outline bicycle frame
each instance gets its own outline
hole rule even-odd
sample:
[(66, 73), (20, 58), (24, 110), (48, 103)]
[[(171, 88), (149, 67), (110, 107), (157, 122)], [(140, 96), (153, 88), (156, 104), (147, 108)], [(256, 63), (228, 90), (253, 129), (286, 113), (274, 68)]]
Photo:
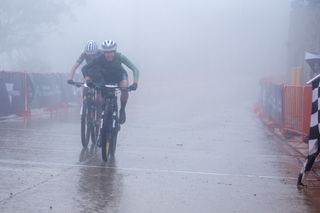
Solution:
[[(96, 91), (100, 90), (104, 101), (103, 102), (102, 122), (100, 124), (98, 134), (99, 134), (97, 138), (101, 140), (100, 144), (102, 149), (102, 158), (104, 161), (108, 161), (109, 157), (113, 157), (115, 153), (116, 144), (118, 131), (120, 130), (119, 118), (118, 117), (118, 100), (117, 91), (126, 90), (130, 91), (130, 89), (126, 87), (127, 88), (120, 87), (116, 85), (101, 85), (93, 83), (92, 86)], [(77, 86), (81, 86), (88, 87), (87, 83), (83, 83), (73, 82)]]

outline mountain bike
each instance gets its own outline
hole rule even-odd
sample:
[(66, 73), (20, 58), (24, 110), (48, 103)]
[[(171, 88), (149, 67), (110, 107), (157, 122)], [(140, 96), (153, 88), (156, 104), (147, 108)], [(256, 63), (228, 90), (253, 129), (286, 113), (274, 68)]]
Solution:
[[(114, 157), (116, 149), (117, 139), (118, 133), (120, 130), (119, 116), (118, 109), (118, 99), (117, 92), (122, 90), (126, 90), (131, 91), (131, 87), (121, 87), (117, 85), (103, 84), (98, 84), (91, 82), (90, 88), (93, 88), (95, 92), (100, 91), (103, 98), (103, 107), (101, 115), (101, 122), (98, 123), (100, 115), (99, 117), (96, 112), (95, 121), (99, 124), (94, 126), (94, 136), (95, 134), (97, 144), (101, 147), (102, 155), (102, 159), (107, 162), (111, 157)], [(75, 85), (80, 86), (88, 87), (87, 83), (74, 82)], [(91, 124), (87, 122), (87, 126)], [(88, 113), (93, 112), (93, 109)], [(90, 119), (94, 117), (89, 116)]]
[(74, 83), (69, 83), (77, 87), (84, 87), (84, 92), (83, 101), (80, 113), (81, 115), (81, 142), (83, 147), (86, 148), (89, 143), (89, 142), (91, 138), (92, 143), (96, 145), (97, 134), (98, 136), (99, 125), (99, 117), (97, 111), (96, 100), (96, 96), (97, 92), (94, 88), (89, 88), (85, 83), (79, 82), (72, 82)]
[(99, 138), (99, 142), (101, 146), (102, 152), (102, 158), (104, 161), (108, 161), (108, 159), (114, 157), (116, 149), (117, 140), (118, 132), (120, 131), (120, 127), (118, 109), (118, 103), (117, 98), (118, 100), (117, 92), (121, 90), (126, 90), (131, 91), (130, 87), (126, 88), (115, 85), (103, 85), (98, 88), (101, 89), (104, 102), (104, 107), (103, 111), (101, 127), (99, 133), (100, 133)]

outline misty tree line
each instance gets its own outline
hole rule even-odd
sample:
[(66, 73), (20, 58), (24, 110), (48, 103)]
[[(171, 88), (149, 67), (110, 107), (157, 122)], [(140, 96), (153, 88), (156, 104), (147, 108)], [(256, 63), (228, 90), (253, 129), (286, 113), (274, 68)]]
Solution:
[[(1, 0), (0, 11), (0, 70), (4, 67), (3, 63), (15, 64), (19, 63), (23, 66), (27, 61), (36, 60), (31, 56), (33, 55), (31, 49), (39, 43), (41, 39), (50, 33), (55, 32), (59, 23), (61, 15), (66, 14), (70, 14), (70, 9), (65, 0)], [(42, 52), (45, 53), (46, 49)], [(38, 63), (41, 63), (40, 59)]]
[(5, 53), (9, 53), (16, 50), (29, 46), (37, 42), (43, 36), (47, 33), (53, 30), (58, 23), (59, 15), (65, 11), (66, 7), (64, 3), (55, 1), (45, 0), (40, 1), (38, 0), (30, 0), (26, 1), (16, 0), (1, 0), (0, 15), (0, 30), (1, 34), (0, 45), (0, 54)]
[(289, 36), (288, 41), (288, 69), (296, 66), (303, 67), (304, 65), (304, 57), (306, 51), (320, 54), (320, 0), (292, 0), (292, 8), (290, 16)]

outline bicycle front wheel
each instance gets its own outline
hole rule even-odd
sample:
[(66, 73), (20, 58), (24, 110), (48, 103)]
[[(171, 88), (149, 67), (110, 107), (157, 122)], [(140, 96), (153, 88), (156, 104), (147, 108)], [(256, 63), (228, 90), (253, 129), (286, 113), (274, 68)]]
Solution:
[(107, 162), (111, 152), (111, 140), (112, 120), (111, 113), (106, 109), (103, 119), (103, 123), (101, 131), (101, 141), (102, 159), (106, 162)]
[(113, 129), (111, 138), (110, 143), (110, 154), (113, 158), (115, 155), (117, 141), (117, 138), (119, 129), (117, 127)]

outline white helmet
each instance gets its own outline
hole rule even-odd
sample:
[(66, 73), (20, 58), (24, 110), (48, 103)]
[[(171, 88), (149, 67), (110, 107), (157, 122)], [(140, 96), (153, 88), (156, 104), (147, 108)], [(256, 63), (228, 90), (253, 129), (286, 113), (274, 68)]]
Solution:
[(98, 46), (95, 41), (91, 40), (89, 41), (88, 41), (85, 47), (85, 53), (90, 55), (95, 54), (98, 52)]
[(115, 41), (111, 40), (107, 40), (103, 42), (101, 46), (102, 50), (102, 51), (106, 52), (110, 52), (118, 50), (117, 49), (117, 45)]

